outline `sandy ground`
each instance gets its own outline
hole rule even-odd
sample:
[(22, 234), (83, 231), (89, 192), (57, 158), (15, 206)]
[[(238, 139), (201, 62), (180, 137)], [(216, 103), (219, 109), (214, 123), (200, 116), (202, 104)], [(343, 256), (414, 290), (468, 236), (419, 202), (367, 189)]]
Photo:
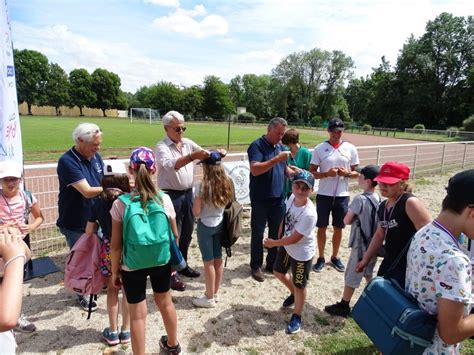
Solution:
[[(187, 283), (187, 291), (181, 292), (172, 291), (178, 315), (178, 335), (184, 353), (241, 353), (245, 352), (276, 353), (310, 353), (309, 349), (304, 346), (304, 340), (333, 332), (343, 324), (344, 320), (338, 317), (332, 318), (323, 311), (324, 306), (340, 299), (343, 283), (343, 274), (328, 266), (322, 273), (311, 272), (308, 288), (308, 296), (303, 315), (303, 327), (300, 333), (291, 336), (285, 335), (285, 326), (291, 315), (291, 309), (282, 309), (281, 304), (289, 292), (271, 275), (266, 273), (266, 281), (259, 283), (250, 278), (249, 259), (249, 236), (240, 239), (234, 249), (234, 255), (228, 260), (217, 306), (213, 309), (197, 309), (192, 304), (192, 298), (202, 295), (204, 289), (203, 276), (194, 280), (183, 278)], [(37, 325), (38, 330), (31, 334), (17, 334), (18, 350), (22, 353), (76, 353), (87, 354), (107, 352), (131, 353), (131, 347), (118, 346), (110, 348), (101, 342), (100, 335), (108, 320), (105, 308), (106, 300), (105, 294), (100, 295), (98, 301), (99, 308), (88, 321), (87, 314), (76, 306), (75, 296), (62, 286), (65, 255), (67, 251), (52, 257), (62, 271), (25, 283), (23, 312)], [(414, 193), (421, 198), (434, 217), (438, 212), (450, 174), (423, 178), (414, 185)], [(159, 312), (152, 302), (151, 289), (148, 289), (147, 352), (159, 352), (158, 339), (165, 332)], [(190, 265), (202, 272), (202, 264), (195, 237), (193, 239), (190, 251)], [(340, 255), (346, 261), (350, 251), (347, 247), (349, 228), (346, 228)], [(328, 318), (327, 326), (316, 320), (321, 317)], [(330, 253), (330, 241), (325, 249)], [(353, 299), (358, 298), (359, 290)]]

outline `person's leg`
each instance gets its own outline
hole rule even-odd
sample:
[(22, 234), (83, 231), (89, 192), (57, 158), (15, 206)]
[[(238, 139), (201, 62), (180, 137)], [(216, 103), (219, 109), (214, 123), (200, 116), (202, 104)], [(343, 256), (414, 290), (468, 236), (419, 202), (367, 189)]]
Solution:
[(355, 289), (346, 285), (344, 287), (342, 298), (344, 301), (350, 303), (350, 301), (354, 293)]
[(221, 284), (223, 275), (224, 266), (222, 257), (221, 234), (225, 232), (224, 227), (224, 221), (218, 226), (216, 227), (213, 236), (213, 244), (214, 266), (215, 274), (214, 295), (217, 294)]
[(318, 258), (324, 259), (325, 246), (326, 242), (326, 233), (327, 227), (329, 223), (329, 215), (330, 213), (332, 200), (333, 198), (329, 196), (317, 195), (316, 200), (316, 208), (318, 217), (316, 225), (317, 229)]
[(262, 201), (252, 200), (251, 203), (251, 231), (250, 266), (252, 270), (255, 270), (261, 268), (263, 263), (263, 236), (267, 220), (266, 219), (266, 213), (264, 209), (264, 205)]
[(182, 221), (180, 234), (179, 245), (181, 251), (185, 260), (188, 261), (188, 252), (189, 246), (191, 242), (194, 225), (194, 217), (192, 213), (192, 200), (193, 198), (191, 190), (182, 195), (181, 216), (181, 221)]
[(132, 346), (132, 350), (133, 354), (145, 354), (146, 334), (146, 322), (147, 310), (146, 299), (138, 303), (129, 303), (130, 318), (131, 340)]
[(285, 273), (285, 274), (279, 272), (275, 270), (274, 269), (273, 273), (277, 279), (283, 283), (286, 286), (290, 293), (294, 295), (294, 289), (295, 289), (293, 284), (289, 273)]
[[(173, 347), (178, 345), (177, 332), (177, 317), (175, 308), (171, 296), (170, 291), (162, 293), (154, 293), (155, 302), (159, 310), (162, 317), (167, 336), (168, 341), (167, 342), (169, 346)], [(132, 337), (133, 340), (133, 334)]]
[(294, 287), (294, 307), (293, 314), (297, 314), (297, 315), (301, 316), (304, 306), (307, 292), (305, 288)]
[(125, 296), (123, 289), (122, 290), (122, 326), (121, 330), (124, 331), (129, 331), (130, 329), (130, 320), (129, 305)]
[(215, 276), (213, 249), (213, 235), (214, 227), (208, 227), (199, 220), (197, 228), (197, 236), (199, 248), (201, 252), (204, 268), (205, 289), (205, 294), (208, 299), (214, 298)]
[(86, 231), (83, 229), (72, 229), (60, 227), (59, 229), (61, 233), (65, 236), (68, 247), (70, 248), (71, 250), (74, 245), (84, 233)]
[(214, 259), (215, 280), (214, 290), (214, 294), (215, 296), (218, 292), (222, 281), (224, 268), (224, 264), (222, 258), (216, 258), (218, 259)]
[(317, 239), (318, 251), (318, 255), (320, 258), (324, 258), (324, 254), (326, 241), (326, 231), (327, 227), (319, 227), (317, 230)]
[(209, 299), (213, 299), (215, 293), (215, 287), (216, 275), (214, 265), (214, 260), (209, 260), (211, 261), (204, 261), (204, 267), (205, 287), (206, 291), (205, 292), (207, 298)]
[(334, 232), (333, 230), (332, 245), (332, 253), (331, 258), (339, 256), (338, 255), (338, 253), (340, 248), (342, 237), (342, 229), (337, 227), (333, 227)]
[(333, 220), (332, 218), (332, 223), (334, 231), (332, 241), (332, 257), (337, 257), (341, 243), (342, 237), (342, 229), (345, 228), (344, 218), (347, 213), (348, 209), (349, 197), (336, 197), (333, 203), (332, 214)]
[[(283, 198), (276, 199), (270, 199), (267, 203), (265, 207), (268, 221), (268, 237), (275, 240), (280, 238), (278, 234), (280, 225), (283, 220), (285, 211), (285, 207)], [(266, 270), (273, 273), (273, 266), (276, 258), (277, 248), (270, 248), (267, 253), (266, 262)]]
[(107, 287), (107, 309), (109, 321), (110, 329), (113, 333), (114, 332), (118, 331), (118, 313), (119, 309), (118, 296), (119, 290), (115, 288), (111, 281), (113, 279), (109, 276)]

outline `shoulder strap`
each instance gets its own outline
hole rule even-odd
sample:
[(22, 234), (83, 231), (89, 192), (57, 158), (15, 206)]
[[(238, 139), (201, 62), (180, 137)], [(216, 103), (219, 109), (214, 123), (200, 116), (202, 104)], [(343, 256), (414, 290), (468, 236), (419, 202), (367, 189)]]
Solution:
[[(367, 194), (363, 193), (364, 194), (361, 194), (362, 199), (368, 201), (372, 207), (371, 212), (371, 232), (370, 230), (371, 235), (367, 236), (364, 232), (362, 228), (361, 222), (359, 216), (357, 216), (357, 220), (356, 221), (360, 231), (360, 233), (363, 239), (363, 241), (366, 247), (369, 245), (369, 238), (373, 236), (374, 232), (375, 217), (377, 209), (376, 205), (374, 203), (371, 199)], [(360, 213), (362, 213), (364, 204), (363, 206), (362, 204), (362, 209)]]

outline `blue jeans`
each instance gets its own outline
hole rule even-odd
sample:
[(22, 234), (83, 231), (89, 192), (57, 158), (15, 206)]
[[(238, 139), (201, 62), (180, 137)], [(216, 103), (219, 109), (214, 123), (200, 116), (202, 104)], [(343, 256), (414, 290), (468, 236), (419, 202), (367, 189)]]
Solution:
[(218, 225), (214, 227), (209, 227), (204, 225), (200, 220), (197, 225), (197, 236), (199, 248), (201, 252), (203, 262), (211, 261), (215, 259), (218, 259), (222, 258), (221, 235), (224, 231), (224, 222), (222, 222)]
[[(283, 219), (285, 210), (283, 197), (279, 198), (270, 198), (262, 200), (251, 200), (251, 246), (250, 267), (254, 270), (262, 267), (263, 263), (263, 239), (265, 227), (268, 222), (268, 237), (272, 239), (278, 239), (278, 233), (279, 227)], [(278, 248), (270, 248), (267, 253), (266, 262), (267, 267), (273, 268)]]
[(193, 200), (192, 189), (183, 191), (163, 190), (170, 196), (176, 213), (176, 220), (179, 236), (179, 248), (186, 262), (188, 258), (188, 250), (191, 242), (194, 225), (194, 217), (192, 213), (192, 202)]
[(74, 245), (85, 232), (85, 230), (83, 229), (70, 229), (62, 227), (59, 227), (60, 232), (65, 236), (68, 247), (69, 247), (71, 250)]

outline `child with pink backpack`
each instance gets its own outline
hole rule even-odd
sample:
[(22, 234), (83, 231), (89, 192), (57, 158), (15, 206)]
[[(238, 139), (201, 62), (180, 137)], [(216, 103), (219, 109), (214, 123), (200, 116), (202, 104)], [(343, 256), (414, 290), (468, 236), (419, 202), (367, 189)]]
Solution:
[(97, 231), (97, 227), (100, 226), (102, 233), (102, 245), (100, 255), (100, 261), (99, 265), (102, 273), (108, 279), (107, 284), (107, 309), (109, 321), (109, 326), (104, 329), (102, 333), (102, 338), (108, 345), (113, 346), (119, 344), (126, 344), (130, 343), (130, 319), (127, 300), (124, 295), (122, 298), (122, 326), (119, 333), (118, 325), (119, 303), (119, 289), (115, 288), (112, 283), (110, 250), (112, 221), (110, 213), (111, 208), (115, 200), (121, 195), (126, 192), (130, 192), (130, 182), (123, 162), (111, 160), (109, 161), (104, 161), (104, 175), (101, 181), (103, 191), (92, 208), (85, 232), (91, 237)]

